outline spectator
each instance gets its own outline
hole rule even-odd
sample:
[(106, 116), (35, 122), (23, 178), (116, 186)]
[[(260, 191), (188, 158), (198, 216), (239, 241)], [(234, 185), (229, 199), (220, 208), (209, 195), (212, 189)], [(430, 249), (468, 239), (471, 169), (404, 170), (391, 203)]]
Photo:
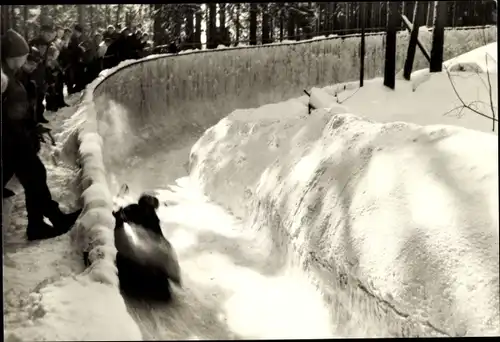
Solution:
[(68, 45), (69, 63), (68, 71), (69, 73), (69, 81), (70, 85), (68, 88), (68, 94), (72, 94), (82, 90), (82, 82), (84, 78), (85, 67), (82, 62), (83, 55), (84, 51), (82, 48), (82, 44), (84, 40), (83, 32), (83, 28), (77, 24), (74, 28), (73, 32)]
[[(53, 45), (57, 51), (52, 50), (51, 55), (61, 56), (61, 52), (63, 55), (61, 59), (53, 61), (47, 62), (45, 66), (49, 68), (47, 77), (50, 78), (52, 83), (49, 82), (49, 92), (46, 96), (46, 104), (50, 111), (56, 111), (60, 108), (69, 106), (65, 103), (63, 92), (65, 76), (61, 61), (65, 58), (64, 54), (66, 49), (65, 35), (65, 29), (60, 26), (56, 26), (56, 36), (54, 40)], [(51, 48), (49, 45), (49, 51)], [(48, 95), (50, 99), (47, 98)]]
[(149, 40), (149, 34), (145, 32), (145, 33), (142, 34), (141, 40), (141, 44), (142, 50), (141, 57), (144, 57), (151, 53), (152, 48), (152, 44)]
[(109, 38), (105, 38), (104, 41), (104, 47), (99, 48), (101, 49), (99, 50), (104, 52), (102, 65), (103, 63), (103, 69), (107, 69), (112, 67), (113, 65), (112, 66), (113, 59), (114, 57), (110, 55), (110, 48), (112, 44), (112, 40)]
[(45, 61), (47, 70), (46, 77), (47, 86), (46, 103), (47, 110), (55, 112), (61, 108), (69, 106), (64, 102), (63, 87), (63, 72), (58, 62), (59, 52), (55, 45), (51, 45), (48, 49), (47, 54)]
[(71, 29), (67, 28), (65, 28), (64, 31), (63, 38), (62, 36), (63, 47), (66, 48), (68, 47), (72, 34), (72, 33)]
[(95, 79), (99, 74), (103, 67), (103, 58), (107, 48), (103, 40), (103, 34), (97, 33), (93, 36), (92, 48), (95, 52), (93, 58), (90, 62), (89, 69), (89, 83)]
[(104, 32), (103, 37), (103, 39), (109, 38), (109, 39), (113, 40), (117, 38), (119, 34), (116, 31), (114, 26), (113, 25), (109, 25), (107, 28), (106, 32)]
[(39, 51), (42, 57), (43, 62), (38, 64), (37, 69), (31, 74), (37, 86), (36, 113), (37, 122), (42, 123), (48, 123), (48, 120), (44, 116), (45, 108), (43, 104), (47, 88), (46, 78), (46, 71), (47, 73), (45, 62), (46, 55), (48, 48), (52, 43), (56, 36), (54, 28), (49, 25), (42, 25), (39, 36), (32, 40), (29, 45)]
[(115, 42), (117, 45), (116, 50), (117, 48), (117, 58), (118, 62), (117, 64), (122, 61), (130, 58), (131, 54), (131, 50), (130, 41), (129, 37), (131, 33), (130, 29), (126, 26), (121, 32), (119, 37), (118, 38)]
[(26, 61), (22, 67), (19, 73), (19, 80), (23, 85), (27, 93), (28, 102), (29, 106), (29, 117), (34, 121), (36, 121), (37, 91), (37, 84), (34, 79), (33, 74), (34, 71), (37, 70), (38, 66), (42, 61), (42, 56), (38, 50), (34, 47), (32, 47)]
[[(14, 174), (24, 188), (28, 222), (26, 233), (29, 240), (47, 239), (61, 235), (69, 231), (82, 211), (80, 210), (66, 215), (61, 211), (57, 202), (53, 200), (47, 184), (47, 176), (45, 167), (37, 154), (40, 148), (40, 142), (36, 122), (29, 114), (29, 104), (26, 90), (22, 84), (15, 75), (26, 62), (30, 49), (27, 43), (21, 35), (10, 28), (2, 37), (1, 63), (3, 71), (9, 79), (7, 87), (2, 97), (2, 140), (3, 144), (2, 155), (3, 188)], [(53, 226), (44, 222), (44, 217), (48, 218)]]
[(68, 90), (70, 89), (71, 79), (71, 74), (69, 70), (70, 63), (71, 61), (70, 57), (70, 52), (68, 48), (69, 42), (72, 34), (71, 29), (65, 27), (63, 36), (61, 40), (62, 41), (61, 45), (62, 47), (59, 54), (59, 64), (63, 73), (63, 81), (62, 88), (65, 84)]
[(64, 47), (64, 43), (63, 39), (65, 31), (61, 26), (56, 26), (56, 36), (54, 42), (55, 45), (58, 50), (61, 51)]

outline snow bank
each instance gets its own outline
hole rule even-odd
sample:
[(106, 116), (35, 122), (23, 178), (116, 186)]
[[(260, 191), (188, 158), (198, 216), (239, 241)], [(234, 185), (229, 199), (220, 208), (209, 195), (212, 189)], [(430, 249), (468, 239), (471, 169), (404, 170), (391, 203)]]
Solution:
[[(494, 42), (475, 49), (468, 52), (447, 60), (443, 63), (444, 69), (450, 72), (465, 71), (481, 73), (497, 73), (497, 42)], [(411, 80), (416, 84), (420, 84), (429, 78), (429, 69), (417, 70), (411, 74)]]
[(324, 293), (342, 304), (336, 308), (336, 316), (348, 315), (352, 324), (373, 326), (370, 336), (467, 335), (499, 334), (498, 221), (498, 142), (496, 136), (456, 127), (439, 125), (425, 127), (399, 122), (383, 124), (370, 122), (351, 114), (332, 114), (326, 109), (317, 110), (308, 115), (306, 107), (291, 100), (249, 111), (235, 111), (208, 130), (193, 147), (190, 158), (191, 174), (212, 198), (251, 222), (247, 228), (257, 230), (267, 229), (274, 238), (274, 248), (280, 250), (292, 246), (301, 264), (318, 278)]

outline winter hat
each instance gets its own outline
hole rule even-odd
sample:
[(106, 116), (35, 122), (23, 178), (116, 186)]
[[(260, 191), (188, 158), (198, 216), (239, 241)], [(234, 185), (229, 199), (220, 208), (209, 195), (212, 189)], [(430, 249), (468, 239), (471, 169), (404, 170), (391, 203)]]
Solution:
[(81, 25), (77, 24), (76, 24), (74, 28), (75, 31), (82, 33), (83, 31), (83, 29)]
[(18, 33), (12, 29), (8, 29), (2, 37), (1, 42), (2, 58), (12, 58), (24, 56), (24, 55), (28, 55), (30, 50), (28, 45), (25, 39)]

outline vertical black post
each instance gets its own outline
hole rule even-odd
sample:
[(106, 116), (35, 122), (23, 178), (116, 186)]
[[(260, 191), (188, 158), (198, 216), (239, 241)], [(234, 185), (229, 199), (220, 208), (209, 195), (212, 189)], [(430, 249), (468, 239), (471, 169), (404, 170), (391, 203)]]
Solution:
[(360, 87), (363, 87), (364, 83), (364, 77), (365, 55), (365, 32), (366, 18), (365, 11), (366, 7), (365, 6), (365, 2), (361, 2), (359, 3), (358, 3), (360, 7), (360, 18), (361, 32), (360, 53)]
[(434, 1), (434, 12), (435, 12), (433, 25), (434, 25), (432, 45), (430, 67), (430, 72), (441, 72), (442, 70), (443, 59), (444, 41), (444, 31), (446, 20), (446, 1)]
[(416, 1), (414, 6), (413, 19), (413, 25), (410, 38), (407, 52), (407, 56), (404, 67), (404, 77), (406, 80), (410, 80), (410, 76), (411, 74), (418, 41), (418, 37), (420, 22), (423, 13), (423, 8), (420, 3)]
[(396, 58), (396, 42), (397, 28), (399, 24), (399, 13), (398, 15), (399, 2), (391, 1), (387, 3), (387, 23), (386, 46), (385, 57), (384, 80), (384, 85), (392, 89), (395, 89), (395, 80)]

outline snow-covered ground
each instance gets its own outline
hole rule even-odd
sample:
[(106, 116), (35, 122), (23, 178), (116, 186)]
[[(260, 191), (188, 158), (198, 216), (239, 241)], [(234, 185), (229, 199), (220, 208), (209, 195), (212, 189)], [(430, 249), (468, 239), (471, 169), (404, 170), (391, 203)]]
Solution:
[[(144, 144), (120, 164), (107, 163), (112, 195), (123, 182), (131, 186), (133, 200), (142, 190), (155, 190), (163, 204), (159, 210), (164, 234), (176, 248), (183, 273), (184, 289), (176, 291), (176, 300), (171, 306), (125, 300), (126, 306), (145, 339), (300, 338), (358, 336), (473, 335), (498, 332), (498, 141), (496, 135), (445, 127), (424, 128), (399, 123), (382, 127), (347, 115), (334, 118), (332, 114), (350, 112), (381, 122), (404, 121), (419, 124), (450, 124), (491, 133), (491, 121), (464, 109), (459, 119), (453, 109), (459, 104), (446, 74), (430, 75), (423, 83), (417, 71), (411, 83), (398, 79), (395, 92), (384, 88), (380, 79), (370, 80), (359, 91), (354, 84), (314, 89), (313, 103), (321, 109), (308, 114), (307, 96), (254, 109), (237, 110), (205, 133), (202, 138), (188, 133), (176, 138), (175, 145)], [(4, 225), (4, 290), (6, 313), (6, 332), (14, 332), (20, 339), (137, 339), (137, 333), (113, 287), (94, 282), (82, 272), (83, 265), (67, 236), (35, 244), (24, 243), (23, 196), (15, 196), (11, 224)], [(78, 193), (71, 184), (76, 172), (52, 165), (45, 150), (43, 154), (54, 194), (68, 209), (76, 206)], [(489, 101), (486, 75), (461, 71), (452, 77), (465, 102)], [(131, 140), (124, 120), (103, 117), (108, 121), (103, 139), (104, 153)], [(498, 107), (496, 69), (491, 77), (494, 106)], [(46, 284), (63, 275), (64, 293)], [(60, 117), (72, 115), (70, 109), (55, 114)], [(342, 193), (350, 196), (339, 205)], [(487, 112), (490, 106), (485, 105), (477, 109)]]

